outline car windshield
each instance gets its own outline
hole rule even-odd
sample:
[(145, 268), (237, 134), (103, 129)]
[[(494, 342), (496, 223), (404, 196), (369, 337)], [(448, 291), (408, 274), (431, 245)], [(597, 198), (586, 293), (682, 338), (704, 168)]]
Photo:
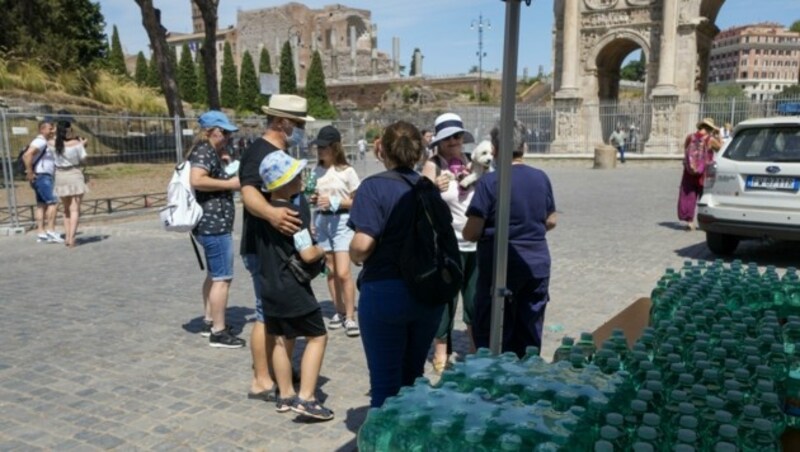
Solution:
[(734, 137), (724, 154), (726, 158), (737, 161), (799, 162), (800, 162), (800, 125), (788, 125), (786, 126), (775, 126), (753, 127), (740, 130)]

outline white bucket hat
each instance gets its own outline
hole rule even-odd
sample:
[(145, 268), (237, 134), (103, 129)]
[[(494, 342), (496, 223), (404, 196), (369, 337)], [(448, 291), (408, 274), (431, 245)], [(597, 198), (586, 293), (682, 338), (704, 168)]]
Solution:
[(431, 147), (435, 146), (438, 142), (458, 133), (463, 133), (463, 143), (474, 143), (474, 138), (470, 132), (466, 131), (463, 127), (463, 122), (460, 116), (453, 113), (446, 113), (437, 117), (435, 121), (435, 136), (430, 145)]
[(264, 113), (270, 116), (274, 116), (292, 119), (293, 120), (305, 122), (315, 121), (315, 119), (307, 114), (308, 110), (307, 99), (300, 96), (287, 94), (275, 94), (270, 97), (268, 106), (262, 106), (261, 108)]

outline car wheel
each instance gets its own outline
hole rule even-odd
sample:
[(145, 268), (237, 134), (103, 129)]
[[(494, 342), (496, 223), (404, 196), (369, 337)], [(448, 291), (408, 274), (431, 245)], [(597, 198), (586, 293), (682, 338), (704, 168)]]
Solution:
[(727, 255), (732, 254), (738, 245), (739, 241), (738, 237), (726, 234), (707, 232), (706, 235), (706, 240), (708, 248), (715, 254), (720, 255)]

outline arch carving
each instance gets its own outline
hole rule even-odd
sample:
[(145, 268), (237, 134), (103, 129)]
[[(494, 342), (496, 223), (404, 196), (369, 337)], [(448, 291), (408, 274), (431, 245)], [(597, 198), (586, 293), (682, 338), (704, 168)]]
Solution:
[(613, 8), (617, 5), (618, 0), (584, 0), (584, 3), (587, 9), (592, 10), (605, 10)]
[[(650, 40), (644, 36), (641, 32), (630, 30), (621, 30), (606, 35), (594, 34), (591, 39), (585, 39), (582, 51), (582, 58), (584, 62), (584, 71), (597, 71), (597, 59), (601, 52), (609, 45), (615, 41), (620, 40), (628, 40), (634, 42), (644, 53), (646, 61), (651, 61), (651, 57)], [(646, 33), (649, 34), (649, 29)]]

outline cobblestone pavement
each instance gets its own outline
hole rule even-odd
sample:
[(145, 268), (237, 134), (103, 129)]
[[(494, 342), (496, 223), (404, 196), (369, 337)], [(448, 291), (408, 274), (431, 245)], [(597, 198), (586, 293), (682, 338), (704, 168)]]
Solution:
[[(245, 399), (251, 376), (249, 350), (212, 350), (199, 334), (201, 274), (186, 236), (162, 232), (154, 214), (117, 223), (94, 223), (83, 226), (77, 249), (35, 243), (34, 234), (0, 238), (0, 315), (4, 320), (0, 365), (0, 450), (72, 449), (159, 450), (355, 450), (356, 431), (366, 415), (368, 382), (361, 340), (346, 337), (342, 330), (331, 331), (318, 396), (336, 412), (336, 419), (326, 423), (303, 423), (290, 414), (278, 414), (270, 404)], [(549, 357), (562, 335), (590, 331), (638, 297), (646, 296), (666, 267), (679, 267), (685, 259), (710, 259), (702, 233), (679, 230), (674, 216), (680, 171), (677, 163), (631, 163), (615, 170), (591, 170), (585, 162), (542, 164), (553, 180), (559, 213), (559, 226), (548, 236), (553, 260), (551, 302), (547, 312), (544, 354)], [(246, 271), (237, 258), (228, 314), (229, 321), (248, 338), (254, 316), (251, 288)], [(782, 268), (797, 260), (798, 245), (753, 243), (743, 245), (734, 257)], [(331, 302), (321, 279), (313, 284), (326, 317), (332, 314)], [(454, 349), (463, 354), (467, 348), (463, 324), (458, 322)]]

